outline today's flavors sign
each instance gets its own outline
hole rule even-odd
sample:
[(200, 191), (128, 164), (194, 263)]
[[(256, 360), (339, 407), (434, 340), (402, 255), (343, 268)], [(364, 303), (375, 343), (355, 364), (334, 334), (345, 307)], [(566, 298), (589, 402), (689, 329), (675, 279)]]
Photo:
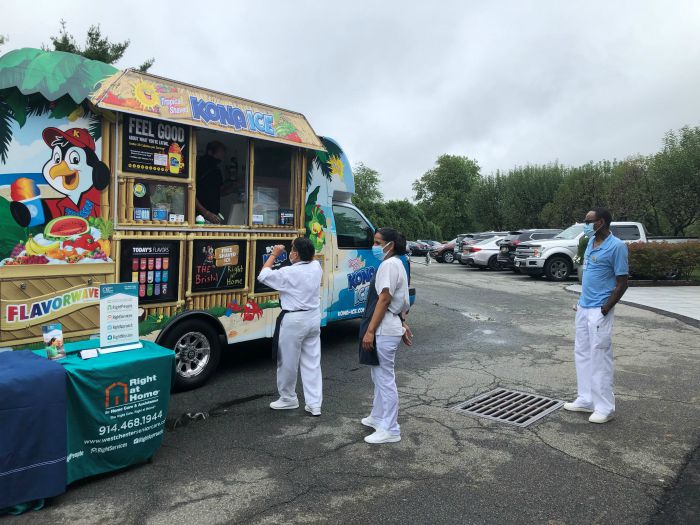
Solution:
[(179, 279), (179, 255), (180, 245), (179, 241), (153, 241), (127, 240), (121, 243), (120, 282), (130, 282), (138, 284), (137, 292), (139, 302), (143, 304), (168, 302), (177, 300)]

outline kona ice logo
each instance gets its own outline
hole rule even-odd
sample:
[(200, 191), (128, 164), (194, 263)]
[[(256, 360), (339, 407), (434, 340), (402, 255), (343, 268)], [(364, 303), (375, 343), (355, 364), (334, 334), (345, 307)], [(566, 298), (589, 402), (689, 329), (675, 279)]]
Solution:
[(353, 271), (347, 275), (348, 281), (348, 289), (354, 292), (354, 305), (366, 303), (369, 288), (369, 284), (376, 272), (375, 268), (371, 266), (367, 267), (365, 262), (360, 256), (349, 261), (348, 265)]
[(261, 133), (272, 136), (276, 136), (273, 124), (274, 119), (273, 115), (249, 110), (244, 111), (237, 107), (228, 105), (218, 104), (210, 101), (206, 101), (194, 96), (190, 96), (190, 103), (193, 119), (199, 121), (209, 124), (211, 122), (216, 123), (222, 126), (232, 127), (238, 130), (245, 129), (252, 132)]

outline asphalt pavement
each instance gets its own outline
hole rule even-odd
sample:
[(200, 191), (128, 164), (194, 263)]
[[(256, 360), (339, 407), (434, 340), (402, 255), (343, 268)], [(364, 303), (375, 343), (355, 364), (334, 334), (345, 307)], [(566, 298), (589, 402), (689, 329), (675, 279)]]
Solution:
[[(470, 270), (458, 264), (422, 266), (417, 257), (412, 274), (418, 297), (409, 320), (415, 335), (415, 346), (400, 349), (396, 365), (400, 397), (401, 443), (377, 446), (364, 444), (365, 429), (358, 421), (369, 413), (372, 389), (368, 368), (357, 363), (357, 321), (340, 322), (323, 330), (324, 415), (315, 419), (301, 410), (274, 412), (267, 407), (274, 398), (275, 373), (266, 341), (234, 348), (223, 360), (220, 372), (203, 389), (173, 395), (164, 444), (152, 462), (73, 485), (65, 495), (52, 499), (44, 510), (5, 520), (14, 524), (115, 523), (151, 524), (276, 523), (541, 523), (549, 525), (588, 523), (662, 523), (669, 504), (687, 504), (685, 494), (698, 494), (688, 466), (700, 442), (700, 329), (648, 311), (621, 304), (616, 310), (615, 331), (617, 419), (605, 425), (588, 424), (586, 415), (558, 410), (526, 429), (460, 414), (450, 409), (456, 404), (499, 386), (566, 400), (576, 396), (573, 357), (573, 297), (563, 285), (502, 272)], [(687, 505), (677, 515), (698, 522), (697, 510)]]

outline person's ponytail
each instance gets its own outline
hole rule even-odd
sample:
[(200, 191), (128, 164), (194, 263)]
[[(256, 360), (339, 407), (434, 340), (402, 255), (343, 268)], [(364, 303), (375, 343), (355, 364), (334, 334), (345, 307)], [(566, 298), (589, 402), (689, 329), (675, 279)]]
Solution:
[(392, 241), (394, 248), (394, 253), (397, 255), (403, 255), (407, 254), (407, 244), (406, 237), (395, 229), (391, 228), (379, 228), (377, 231), (381, 236), (384, 241), (388, 243)]

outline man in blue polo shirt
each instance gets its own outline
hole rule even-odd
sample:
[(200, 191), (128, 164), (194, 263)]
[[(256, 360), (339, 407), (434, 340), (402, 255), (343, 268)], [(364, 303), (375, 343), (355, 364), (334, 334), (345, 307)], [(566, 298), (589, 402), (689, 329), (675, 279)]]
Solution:
[(627, 289), (628, 267), (628, 247), (610, 232), (611, 214), (606, 208), (596, 208), (586, 214), (584, 231), (590, 238), (584, 257), (582, 291), (577, 305), (575, 347), (575, 362), (579, 395), (573, 402), (565, 403), (564, 410), (592, 413), (588, 420), (593, 423), (606, 423), (615, 416), (615, 400), (613, 392), (613, 366), (612, 335), (614, 307)]

